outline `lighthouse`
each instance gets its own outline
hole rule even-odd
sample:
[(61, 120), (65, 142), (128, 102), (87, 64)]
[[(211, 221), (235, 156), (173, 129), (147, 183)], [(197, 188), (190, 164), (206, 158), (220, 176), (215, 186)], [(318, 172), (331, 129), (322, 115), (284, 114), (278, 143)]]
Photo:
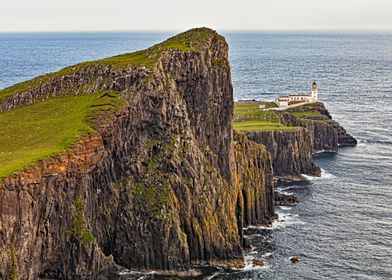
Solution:
[(275, 102), (278, 106), (279, 107), (290, 107), (291, 105), (296, 106), (301, 105), (305, 103), (310, 103), (317, 102), (318, 100), (318, 87), (315, 81), (312, 85), (310, 94), (309, 92), (305, 94), (290, 94), (287, 96), (280, 96), (276, 98)]
[(318, 87), (315, 81), (314, 82), (312, 85), (311, 92), (311, 96), (314, 101), (318, 101)]

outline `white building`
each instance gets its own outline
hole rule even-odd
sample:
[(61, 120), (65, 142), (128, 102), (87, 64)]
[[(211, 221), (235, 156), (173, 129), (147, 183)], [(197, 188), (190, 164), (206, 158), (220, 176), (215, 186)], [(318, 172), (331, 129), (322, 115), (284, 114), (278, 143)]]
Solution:
[(280, 107), (286, 107), (290, 105), (290, 103), (313, 102), (317, 102), (318, 100), (318, 88), (316, 83), (315, 81), (312, 85), (311, 92), (308, 94), (291, 94), (288, 96), (281, 96), (277, 98), (276, 97), (275, 103)]
[(290, 100), (290, 96), (281, 96), (277, 98), (276, 97), (275, 103), (280, 107), (287, 107), (289, 104)]

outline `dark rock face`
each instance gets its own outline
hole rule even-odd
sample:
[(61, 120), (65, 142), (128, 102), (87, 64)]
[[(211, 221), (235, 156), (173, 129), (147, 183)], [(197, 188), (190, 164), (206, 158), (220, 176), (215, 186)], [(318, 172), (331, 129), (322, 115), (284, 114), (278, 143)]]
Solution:
[(277, 191), (275, 193), (275, 205), (282, 206), (291, 206), (296, 204), (299, 202), (297, 198), (296, 197), (292, 195), (288, 195), (281, 193)]
[(338, 136), (338, 146), (341, 147), (355, 147), (357, 144), (357, 140), (349, 134), (347, 132), (340, 124), (335, 121), (334, 121), (331, 123), (337, 132)]
[(78, 73), (51, 81), (44, 85), (1, 101), (0, 107), (3, 111), (61, 94), (71, 89), (92, 92), (101, 89), (116, 89), (127, 102), (127, 106), (109, 116), (110, 120), (101, 123), (96, 119), (96, 132), (75, 145), (71, 152), (46, 159), (40, 164), (0, 181), (0, 279), (8, 279), (14, 276), (21, 279), (49, 278), (54, 279), (113, 279), (116, 266), (120, 265), (130, 269), (180, 271), (191, 269), (192, 264), (206, 263), (236, 266), (243, 266), (243, 227), (247, 225), (266, 225), (272, 222), (274, 193), (271, 159), (265, 148), (240, 134), (232, 135), (233, 98), (227, 45), (224, 39), (213, 31), (202, 29), (209, 32), (202, 49), (186, 53), (175, 50), (167, 51), (161, 56), (153, 69), (117, 69), (97, 64), (96, 68), (81, 69)]
[(346, 132), (346, 131), (340, 124), (333, 120), (330, 114), (322, 102), (303, 106), (289, 110), (289, 111), (294, 112), (298, 110), (305, 111), (315, 111), (320, 113), (320, 116), (301, 119), (296, 118), (289, 114), (282, 114), (280, 117), (282, 124), (290, 126), (304, 126), (310, 133), (314, 153), (321, 152), (336, 152), (339, 147), (350, 146), (356, 146), (357, 140)]
[(268, 225), (273, 219), (273, 205), (274, 199), (273, 174), (270, 154), (265, 147), (247, 139), (245, 135), (235, 132), (235, 163), (234, 167), (235, 185), (240, 187), (242, 193), (237, 201), (237, 210), (243, 210), (240, 214), (243, 218), (243, 226), (238, 228), (246, 227), (250, 225)]
[(277, 131), (261, 131), (247, 132), (246, 134), (249, 139), (258, 143), (265, 145), (272, 157), (273, 167), (275, 176), (300, 176), (304, 174), (316, 176), (320, 176), (320, 169), (314, 165), (313, 158), (312, 139), (310, 133), (305, 129), (297, 129), (299, 130)]
[[(283, 113), (279, 115), (280, 123), (287, 126), (302, 126), (303, 129), (276, 131), (251, 131), (246, 133), (247, 137), (254, 142), (265, 145), (272, 157), (274, 175), (278, 177), (296, 178), (304, 174), (314, 176), (321, 176), (320, 168), (314, 165), (313, 154), (320, 152), (337, 152), (339, 147), (348, 146), (354, 146), (358, 143), (353, 137), (349, 135), (343, 127), (333, 120), (323, 103), (316, 103), (303, 106), (296, 108), (290, 109), (288, 113)], [(306, 111), (319, 112), (321, 116), (302, 118), (297, 118), (289, 112)]]

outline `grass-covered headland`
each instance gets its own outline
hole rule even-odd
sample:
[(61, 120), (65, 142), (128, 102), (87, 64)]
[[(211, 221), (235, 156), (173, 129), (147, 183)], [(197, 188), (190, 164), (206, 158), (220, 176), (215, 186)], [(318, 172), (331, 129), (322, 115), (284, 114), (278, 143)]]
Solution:
[(237, 101), (234, 106), (234, 129), (242, 131), (279, 131), (294, 130), (299, 129), (299, 127), (293, 126), (285, 126), (280, 123), (279, 120), (278, 112), (271, 110), (266, 110), (260, 109), (260, 105), (266, 108), (274, 107), (271, 102), (245, 101)]
[[(76, 141), (94, 130), (89, 118), (94, 116), (100, 112), (113, 109), (120, 105), (121, 101), (117, 94), (113, 92), (108, 93), (98, 92), (93, 94), (77, 95), (72, 92), (27, 106), (20, 106), (10, 111), (0, 113), (0, 179), (5, 177), (51, 155), (63, 152), (73, 145)], [(205, 45), (208, 40), (220, 36), (206, 28), (197, 28), (180, 34), (144, 50), (120, 55), (95, 61), (89, 61), (65, 68), (57, 72), (46, 74), (4, 89), (0, 91), (0, 102), (14, 95), (26, 92), (31, 89), (38, 88), (57, 79), (79, 73), (84, 69), (101, 65), (106, 65), (119, 70), (130, 67), (135, 68), (141, 67), (152, 68), (164, 52), (172, 50), (177, 50), (185, 52), (192, 51), (197, 51), (209, 46)]]
[[(0, 90), (0, 101), (5, 98), (18, 93), (26, 91), (30, 88), (36, 88), (56, 78), (73, 74), (80, 71), (85, 68), (91, 67), (97, 65), (108, 65), (119, 69), (131, 66), (135, 68), (140, 67), (152, 68), (164, 52), (170, 50), (177, 50), (185, 52), (199, 50), (205, 46), (204, 45), (208, 38), (212, 36), (211, 30), (204, 28), (196, 28), (175, 36), (161, 43), (155, 45), (147, 49), (106, 58), (100, 60), (83, 62), (76, 65), (67, 67), (59, 71), (39, 76), (31, 80), (19, 83), (15, 85), (2, 90)], [(215, 36), (219, 36), (216, 33)]]
[(115, 92), (106, 91), (87, 95), (68, 95), (54, 98), (41, 102), (26, 106), (20, 106), (13, 110), (0, 113), (0, 126), (1, 130), (0, 139), (0, 178), (5, 177), (52, 154), (57, 154), (65, 151), (69, 148), (79, 139), (94, 131), (93, 125), (89, 119), (98, 115), (104, 112), (112, 110), (121, 106), (122, 101)]

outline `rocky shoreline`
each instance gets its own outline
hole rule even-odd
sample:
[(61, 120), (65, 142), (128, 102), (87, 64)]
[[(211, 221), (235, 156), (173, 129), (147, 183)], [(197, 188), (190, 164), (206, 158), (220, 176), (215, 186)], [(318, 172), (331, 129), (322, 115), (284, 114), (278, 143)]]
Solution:
[(296, 197), (292, 195), (288, 195), (275, 191), (274, 204), (277, 206), (291, 206), (295, 205), (299, 203), (299, 201)]

